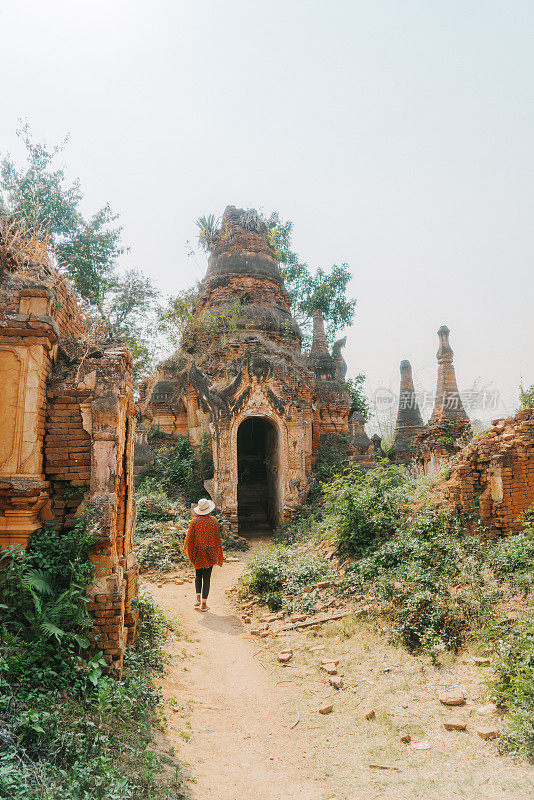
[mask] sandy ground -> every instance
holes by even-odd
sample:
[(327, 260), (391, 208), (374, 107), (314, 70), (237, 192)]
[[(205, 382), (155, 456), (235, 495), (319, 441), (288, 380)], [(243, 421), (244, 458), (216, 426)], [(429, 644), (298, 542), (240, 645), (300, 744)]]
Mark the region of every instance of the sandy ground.
[[(385, 800), (450, 800), (458, 797), (472, 800), (531, 800), (534, 796), (534, 771), (524, 764), (515, 764), (509, 757), (499, 755), (495, 742), (482, 742), (475, 727), (496, 721), (480, 715), (478, 710), (488, 700), (480, 670), (461, 660), (438, 669), (387, 643), (387, 638), (361, 623), (338, 622), (313, 633), (295, 633), (262, 639), (250, 635), (224, 592), (236, 584), (246, 561), (262, 542), (258, 541), (236, 562), (214, 569), (208, 614), (195, 611), (193, 584), (150, 584), (150, 588), (160, 607), (178, 617), (184, 637), (169, 642), (170, 664), (162, 685), (169, 725), (159, 746), (175, 753), (187, 777), (187, 790), (194, 800)], [(438, 703), (437, 693), (453, 685), (465, 688), (468, 705), (452, 712)], [(319, 662), (326, 657), (339, 658), (345, 687), (340, 691), (331, 688)], [(451, 716), (467, 719), (468, 732), (448, 733), (442, 723)], [(289, 646), (294, 650), (294, 659), (287, 668), (277, 664), (276, 654)], [(327, 716), (319, 715), (318, 707), (329, 698), (335, 710)], [(376, 711), (374, 720), (366, 720), (363, 711), (370, 703)], [(412, 744), (402, 744), (399, 737), (404, 730), (412, 734)], [(428, 750), (412, 750), (413, 742), (427, 741)]]

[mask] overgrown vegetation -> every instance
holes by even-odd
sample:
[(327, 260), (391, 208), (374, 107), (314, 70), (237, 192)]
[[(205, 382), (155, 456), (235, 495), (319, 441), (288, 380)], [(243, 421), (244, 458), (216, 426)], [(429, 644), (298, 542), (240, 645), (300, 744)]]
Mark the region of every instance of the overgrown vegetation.
[[(325, 558), (302, 547), (279, 544), (275, 547), (260, 551), (249, 563), (243, 582), (247, 591), (255, 595), (273, 611), (283, 610), (311, 612), (318, 601), (317, 594), (310, 585), (329, 577), (331, 569), (329, 563)], [(310, 589), (303, 593), (303, 588)]]
[(495, 669), (496, 675), (494, 690), (497, 702), (509, 712), (508, 726), (501, 739), (503, 749), (522, 754), (534, 763), (534, 616), (532, 612), (528, 617), (516, 623), (514, 630), (501, 636), (495, 643), (497, 661)]
[(194, 449), (187, 437), (168, 437), (161, 434), (156, 430), (149, 438), (154, 449), (154, 464), (144, 472), (144, 476), (156, 479), (164, 488), (169, 495), (174, 498), (181, 497), (188, 506), (206, 494), (204, 481), (213, 477), (213, 462), (211, 440), (209, 436), (204, 436), (198, 448)]
[[(385, 460), (367, 472), (353, 465), (323, 483), (321, 501), (315, 504), (311, 522), (304, 511), (278, 537), (279, 544), (255, 557), (243, 586), (271, 607), (292, 607), (284, 598), (291, 594), (292, 574), (301, 574), (300, 561), (309, 557), (316, 559), (317, 540), (328, 539), (339, 557), (349, 559), (335, 581), (335, 588), (346, 600), (358, 595), (376, 613), (390, 621), (392, 633), (412, 652), (428, 652), (436, 660), (442, 650), (458, 651), (474, 633), (495, 614), (496, 603), (515, 593), (525, 596), (532, 588), (532, 571), (534, 564), (534, 536), (529, 515), (525, 515), (525, 530), (496, 544), (486, 540), (482, 527), (475, 533), (469, 533), (464, 520), (432, 510), (427, 498), (428, 478), (413, 478), (406, 470)], [(324, 573), (328, 572), (327, 563), (320, 559), (313, 564), (322, 564)], [(314, 606), (306, 595), (307, 611)], [(469, 531), (477, 518), (473, 513)]]
[(348, 466), (348, 453), (349, 437), (345, 434), (326, 434), (319, 439), (317, 462), (314, 469), (314, 474), (315, 482), (310, 493), (310, 498), (315, 499), (322, 493), (324, 484)]
[(362, 415), (366, 421), (370, 418), (372, 413), (371, 404), (365, 393), (363, 386), (366, 378), (365, 374), (361, 373), (346, 381), (346, 385), (349, 395), (351, 404), (349, 414), (358, 413)]
[(179, 771), (170, 779), (160, 777), (162, 762), (152, 746), (152, 731), (158, 723), (159, 698), (152, 681), (152, 672), (163, 668), (161, 645), (169, 625), (145, 594), (138, 600), (142, 620), (136, 645), (127, 649), (123, 679), (119, 681), (104, 675), (102, 654), (90, 649), (90, 626), (85, 590), (93, 577), (87, 554), (91, 543), (91, 518), (87, 515), (74, 530), (59, 534), (46, 529), (35, 534), (26, 553), (12, 550), (1, 554), (0, 610), (0, 796), (21, 800), (152, 800), (181, 797)]
[(407, 477), (405, 467), (393, 465), (386, 461), (382, 461), (372, 470), (365, 471), (356, 464), (351, 464), (349, 468), (323, 485), (325, 504), (325, 520), (341, 555), (362, 555), (370, 547), (375, 546), (394, 534), (400, 517), (400, 505), (406, 498)]
[(529, 387), (525, 388), (521, 385), (520, 388), (520, 409), (529, 409), (534, 408), (534, 384)]

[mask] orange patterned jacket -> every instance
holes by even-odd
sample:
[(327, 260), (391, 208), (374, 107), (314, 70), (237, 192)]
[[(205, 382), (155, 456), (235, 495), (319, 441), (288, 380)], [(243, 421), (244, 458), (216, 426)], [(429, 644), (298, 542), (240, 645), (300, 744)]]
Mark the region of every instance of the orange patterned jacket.
[(223, 562), (222, 540), (218, 521), (211, 515), (195, 515), (189, 526), (184, 545), (184, 549), (188, 557), (196, 569), (208, 568), (215, 565), (222, 566)]

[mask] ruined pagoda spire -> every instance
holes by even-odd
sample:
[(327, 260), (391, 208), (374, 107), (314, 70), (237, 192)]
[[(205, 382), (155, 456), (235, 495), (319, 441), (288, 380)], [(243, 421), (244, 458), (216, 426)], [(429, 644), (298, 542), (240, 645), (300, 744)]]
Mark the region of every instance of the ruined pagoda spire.
[(435, 403), (432, 415), (429, 421), (429, 425), (434, 425), (445, 421), (464, 422), (469, 423), (469, 418), (465, 410), (458, 390), (453, 362), (453, 351), (449, 342), (449, 335), (450, 331), (447, 326), (441, 326), (438, 331), (439, 341), (439, 348), (437, 353), (438, 369), (438, 376)]
[(312, 313), (313, 327), (313, 337), (312, 341), (311, 354), (328, 353), (328, 348), (324, 324), (323, 313), (319, 310), (314, 310)]
[(394, 449), (399, 450), (404, 449), (403, 445), (410, 450), (414, 447), (417, 435), (423, 430), (424, 426), (419, 407), (413, 381), (412, 368), (408, 359), (400, 362), (400, 383), (399, 402), (394, 437)]

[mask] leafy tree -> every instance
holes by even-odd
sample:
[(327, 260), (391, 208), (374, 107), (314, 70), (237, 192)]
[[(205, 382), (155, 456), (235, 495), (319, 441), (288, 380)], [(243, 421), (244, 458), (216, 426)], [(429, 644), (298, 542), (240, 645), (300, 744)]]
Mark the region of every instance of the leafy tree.
[(154, 341), (148, 333), (158, 293), (149, 279), (137, 270), (131, 269), (122, 274), (117, 272), (117, 259), (127, 251), (121, 242), (122, 228), (116, 224), (118, 217), (107, 203), (90, 218), (85, 218), (80, 209), (83, 197), (78, 180), (68, 181), (63, 168), (56, 166), (57, 157), (63, 152), (68, 139), (53, 147), (34, 142), (29, 127), (26, 123), (17, 133), (26, 149), (26, 163), (19, 167), (8, 154), (0, 162), (0, 209), (23, 222), (31, 231), (49, 239), (53, 255), (72, 280), (80, 295), (96, 307), (107, 325), (108, 335), (127, 340), (133, 356), (134, 377), (139, 379), (154, 366)]
[(277, 212), (272, 212), (265, 221), (278, 256), (286, 287), (292, 302), (292, 311), (303, 331), (305, 346), (311, 344), (312, 320), (312, 311), (321, 310), (325, 321), (325, 327), (328, 340), (333, 343), (336, 332), (342, 328), (351, 325), (357, 301), (347, 299), (347, 287), (352, 276), (348, 264), (333, 265), (330, 270), (319, 269), (313, 274), (306, 263), (301, 261), (298, 256), (292, 249), (292, 235), (293, 223), (287, 219), (284, 223)]
[(114, 277), (104, 301), (104, 314), (108, 322), (110, 335), (127, 341), (132, 355), (134, 378), (139, 380), (155, 367), (157, 349), (152, 335), (148, 332), (156, 310), (156, 301), (159, 294), (150, 280), (139, 271), (134, 269), (129, 269), (124, 273)]
[(68, 182), (63, 168), (55, 167), (56, 158), (64, 149), (68, 139), (50, 149), (44, 144), (34, 142), (27, 123), (17, 133), (26, 148), (26, 163), (20, 168), (8, 154), (0, 162), (0, 204), (4, 210), (16, 217), (23, 219), (32, 230), (49, 236), (54, 253), (60, 265), (66, 269), (82, 297), (100, 307), (113, 281), (113, 273), (118, 257), (126, 251), (121, 242), (122, 228), (114, 224), (118, 218), (107, 203), (90, 218), (85, 218), (80, 209), (82, 195), (79, 181)]
[(173, 347), (177, 348), (180, 344), (183, 334), (188, 324), (191, 320), (198, 300), (199, 289), (198, 284), (180, 292), (176, 295), (169, 297), (166, 305), (159, 307), (157, 311), (157, 325), (159, 333), (165, 338), (167, 344)]

